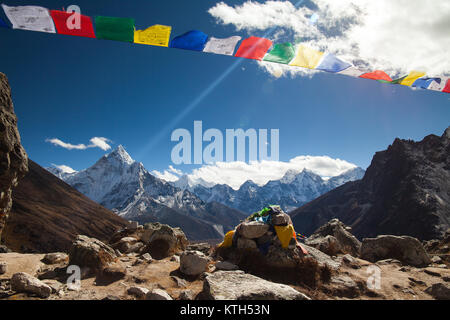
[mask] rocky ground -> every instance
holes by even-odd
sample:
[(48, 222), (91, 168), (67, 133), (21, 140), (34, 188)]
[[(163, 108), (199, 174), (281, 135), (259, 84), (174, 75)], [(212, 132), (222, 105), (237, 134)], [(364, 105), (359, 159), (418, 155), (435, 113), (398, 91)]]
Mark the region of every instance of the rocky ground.
[[(141, 300), (192, 300), (213, 299), (217, 300), (258, 299), (293, 300), (318, 299), (360, 299), (417, 300), (450, 299), (450, 273), (448, 257), (448, 238), (422, 244), (413, 240), (400, 241), (405, 247), (392, 250), (389, 246), (390, 241), (381, 237), (360, 243), (351, 235), (350, 230), (337, 220), (332, 220), (306, 242), (307, 256), (303, 257), (302, 263), (309, 261), (310, 267), (320, 265), (322, 269), (313, 267), (321, 273), (317, 281), (311, 282), (295, 275), (295, 268), (285, 277), (279, 277), (278, 270), (268, 268), (264, 273), (250, 267), (244, 260), (223, 261), (224, 253), (206, 243), (189, 244), (181, 230), (158, 224), (151, 224), (144, 226), (134, 226), (116, 233), (108, 244), (83, 236), (79, 236), (68, 253), (35, 254), (0, 253), (0, 298), (7, 300), (38, 299), (59, 300)], [(80, 265), (81, 281), (79, 285), (70, 278), (71, 273), (67, 273), (69, 265)], [(323, 276), (323, 270), (328, 270), (327, 276)]]

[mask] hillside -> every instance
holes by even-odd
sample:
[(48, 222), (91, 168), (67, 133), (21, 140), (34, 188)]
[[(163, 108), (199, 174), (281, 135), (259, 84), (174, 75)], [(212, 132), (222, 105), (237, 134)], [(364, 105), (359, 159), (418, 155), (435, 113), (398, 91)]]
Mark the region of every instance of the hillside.
[(337, 218), (353, 228), (353, 232), (358, 238), (371, 237), (381, 234), (408, 235), (424, 240), (440, 238), (450, 225), (450, 126), (441, 137), (434, 135), (429, 135), (419, 142), (397, 139), (387, 150), (376, 153), (363, 179), (358, 181), (350, 182), (289, 213), (297, 230), (306, 234), (310, 234), (321, 225), (333, 218)]
[(68, 250), (73, 239), (79, 234), (87, 235), (103, 240), (107, 240), (115, 230), (128, 225), (127, 221), (89, 199), (61, 180), (29, 159), (29, 172), (20, 182), (18, 186), (13, 192), (13, 205), (10, 217), (6, 226), (4, 236), (7, 247), (17, 251), (48, 252)]

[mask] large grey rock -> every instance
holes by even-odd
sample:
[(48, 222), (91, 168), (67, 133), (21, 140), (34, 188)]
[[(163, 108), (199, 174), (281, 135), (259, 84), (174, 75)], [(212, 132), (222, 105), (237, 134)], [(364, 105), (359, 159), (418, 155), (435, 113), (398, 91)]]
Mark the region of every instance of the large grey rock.
[(361, 250), (361, 258), (373, 262), (386, 259), (396, 259), (400, 261), (404, 264), (420, 267), (426, 266), (430, 264), (431, 260), (421, 243), (418, 239), (412, 237), (406, 236), (381, 235), (376, 238), (365, 238), (362, 243)]
[(257, 249), (257, 245), (255, 241), (253, 240), (241, 237), (237, 239), (237, 248), (240, 249)]
[(12, 205), (12, 189), (17, 186), (18, 182), (28, 171), (28, 158), (26, 153), (21, 144), (20, 136), (17, 125), (17, 117), (15, 113), (11, 96), (11, 90), (6, 76), (0, 72), (0, 191), (0, 240)]
[(274, 283), (249, 274), (246, 274), (242, 271), (219, 271), (207, 276), (204, 281), (203, 290), (202, 294), (208, 299), (215, 300), (310, 300), (310, 298), (296, 290), (286, 285)]
[(23, 292), (28, 293), (35, 294), (42, 298), (48, 298), (52, 292), (52, 288), (36, 278), (26, 273), (22, 272), (21, 273), (17, 273), (12, 276), (11, 281), (11, 289), (16, 292)]
[(183, 231), (179, 228), (173, 228), (167, 225), (158, 223), (150, 223), (145, 225), (141, 235), (141, 240), (146, 245), (142, 252), (148, 252), (156, 259), (162, 259), (166, 257), (174, 255), (174, 254), (185, 250), (188, 244), (188, 241)]
[(136, 286), (132, 286), (134, 287), (130, 287), (127, 291), (128, 294), (136, 296), (137, 298), (141, 298), (146, 296), (150, 291), (149, 289), (142, 287)]
[(269, 225), (262, 222), (252, 221), (245, 221), (238, 226), (237, 231), (242, 237), (244, 237), (248, 239), (256, 239), (262, 236), (268, 231), (270, 226)]
[(311, 247), (307, 245), (302, 245), (308, 252), (308, 256), (309, 256), (316, 260), (320, 266), (327, 266), (331, 269), (334, 270), (338, 270), (342, 264), (338, 261), (334, 260), (328, 255), (315, 248)]
[(450, 300), (450, 284), (446, 283), (438, 283), (434, 284), (425, 290), (425, 292), (429, 294), (433, 297), (438, 300)]
[(64, 263), (68, 262), (69, 258), (67, 254), (65, 253), (59, 252), (55, 252), (57, 253), (49, 253), (44, 256), (43, 261), (44, 263), (49, 264), (55, 264)]
[(173, 298), (165, 291), (161, 289), (155, 289), (146, 294), (146, 300), (173, 300)]
[(5, 274), (7, 271), (7, 263), (5, 262), (0, 262), (0, 275)]
[(349, 232), (350, 228), (337, 219), (332, 219), (326, 224), (322, 226), (318, 229), (306, 240), (306, 244), (314, 247), (330, 255), (334, 255), (338, 253), (348, 253), (354, 256), (359, 256), (361, 246), (361, 242)]
[(87, 267), (93, 270), (97, 271), (101, 270), (116, 259), (117, 257), (114, 250), (110, 247), (99, 240), (85, 236), (79, 235), (74, 241), (70, 250), (69, 257), (69, 265), (77, 265), (80, 267)]
[(185, 274), (191, 276), (197, 276), (204, 272), (209, 261), (208, 257), (199, 251), (186, 251), (181, 254), (180, 259), (180, 271)]

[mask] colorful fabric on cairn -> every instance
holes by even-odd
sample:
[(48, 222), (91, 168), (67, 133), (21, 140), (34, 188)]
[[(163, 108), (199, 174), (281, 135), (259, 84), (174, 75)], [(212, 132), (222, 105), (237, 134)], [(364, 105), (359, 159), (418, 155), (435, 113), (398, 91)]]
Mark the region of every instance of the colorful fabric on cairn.
[(299, 45), (297, 56), (294, 59), (289, 65), (292, 66), (297, 66), (305, 68), (314, 69), (317, 67), (324, 54), (325, 53), (310, 48), (303, 45)]
[(201, 31), (196, 30), (192, 30), (182, 35), (175, 37), (170, 43), (170, 47), (173, 48), (196, 51), (203, 51), (207, 42), (208, 36)]
[(379, 70), (375, 70), (375, 71), (367, 73), (365, 73), (358, 77), (362, 78), (374, 80), (381, 80), (389, 82), (390, 82), (394, 81), (383, 71)]
[[(92, 38), (96, 38), (95, 34), (92, 21), (90, 17), (73, 12), (71, 13), (63, 11), (51, 10), (50, 13), (52, 17), (56, 27), (57, 33), (60, 34), (85, 37)], [(79, 29), (77, 24), (79, 23)]]
[(18, 6), (12, 7), (2, 4), (3, 9), (6, 15), (12, 24), (13, 29), (18, 29), (51, 33), (56, 33), (55, 27), (52, 19), (50, 15), (49, 10), (43, 7), (35, 6)]
[(131, 18), (123, 18), (100, 16), (95, 17), (95, 22), (96, 34), (98, 39), (109, 40), (121, 41), (126, 42), (133, 42), (134, 40), (135, 20)]
[(272, 41), (264, 38), (254, 37), (252, 36), (242, 41), (242, 42), (235, 56), (244, 58), (257, 60), (261, 61), (265, 55), (272, 45)]
[(337, 73), (347, 69), (351, 67), (351, 64), (350, 64), (339, 59), (335, 56), (332, 54), (326, 54), (316, 69), (328, 72)]
[(169, 44), (172, 27), (168, 26), (160, 25), (153, 25), (144, 30), (136, 30), (134, 34), (134, 42), (140, 44), (150, 45), (155, 46), (168, 47)]
[(231, 56), (233, 54), (238, 42), (242, 39), (240, 36), (232, 36), (232, 37), (221, 39), (213, 37), (210, 37), (203, 51), (205, 52), (217, 54), (227, 55)]
[(272, 50), (266, 54), (263, 60), (263, 61), (267, 61), (272, 62), (283, 64), (289, 64), (289, 63), (295, 56), (295, 51), (293, 46), (291, 43), (285, 42), (287, 43), (280, 44), (276, 44), (274, 45)]

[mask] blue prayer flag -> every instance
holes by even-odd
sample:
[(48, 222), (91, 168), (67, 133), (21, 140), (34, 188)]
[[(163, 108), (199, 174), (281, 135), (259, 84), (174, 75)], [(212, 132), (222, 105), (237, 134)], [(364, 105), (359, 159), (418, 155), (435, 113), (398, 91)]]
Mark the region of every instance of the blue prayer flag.
[(193, 30), (181, 35), (176, 37), (171, 41), (170, 46), (172, 48), (176, 48), (188, 50), (199, 51), (203, 51), (208, 39), (208, 35), (200, 31)]
[(321, 63), (316, 67), (316, 69), (334, 73), (342, 71), (350, 67), (352, 65), (339, 59), (335, 56), (331, 54), (327, 54), (323, 59)]
[(426, 89), (430, 86), (433, 81), (435, 81), (440, 84), (441, 80), (440, 78), (418, 78), (412, 85), (412, 87), (416, 87), (424, 89)]

